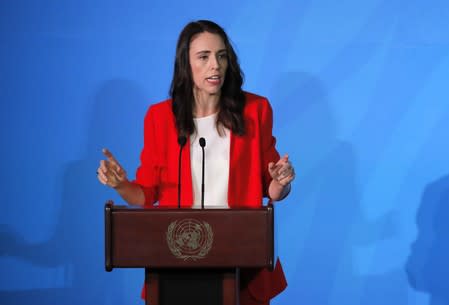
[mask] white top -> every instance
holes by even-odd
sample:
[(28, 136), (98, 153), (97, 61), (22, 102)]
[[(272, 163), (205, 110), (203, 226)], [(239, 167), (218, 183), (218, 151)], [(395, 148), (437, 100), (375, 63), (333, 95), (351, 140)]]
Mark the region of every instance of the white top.
[(229, 163), (230, 155), (230, 133), (228, 129), (224, 128), (225, 133), (224, 137), (219, 135), (216, 126), (217, 113), (209, 116), (200, 118), (195, 118), (194, 123), (196, 128), (196, 132), (190, 136), (190, 154), (192, 181), (194, 194), (194, 201), (193, 208), (201, 208), (201, 194), (202, 172), (202, 149), (198, 141), (202, 136), (206, 141), (205, 151), (204, 208), (229, 208), (227, 194), (228, 196)]

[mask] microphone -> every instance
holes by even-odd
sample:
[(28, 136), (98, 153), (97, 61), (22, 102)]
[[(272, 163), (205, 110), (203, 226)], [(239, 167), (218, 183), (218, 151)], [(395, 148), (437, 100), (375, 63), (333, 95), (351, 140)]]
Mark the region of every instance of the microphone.
[(205, 163), (205, 151), (204, 147), (206, 146), (206, 141), (202, 136), (199, 140), (199, 143), (202, 149), (202, 175), (201, 194), (201, 208), (204, 209), (204, 187)]
[(181, 134), (178, 138), (178, 143), (180, 146), (178, 162), (178, 210), (181, 206), (181, 166), (182, 164), (181, 160), (183, 147), (184, 147), (187, 141), (187, 140), (186, 136), (182, 135)]

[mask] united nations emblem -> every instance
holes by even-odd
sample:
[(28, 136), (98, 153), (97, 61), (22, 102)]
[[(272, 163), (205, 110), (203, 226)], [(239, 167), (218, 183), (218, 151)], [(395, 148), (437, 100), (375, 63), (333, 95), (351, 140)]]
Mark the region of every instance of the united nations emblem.
[(173, 221), (168, 227), (166, 234), (167, 244), (173, 255), (178, 258), (186, 260), (190, 259), (195, 260), (204, 258), (208, 253), (212, 246), (213, 242), (213, 232), (211, 226), (206, 222), (193, 219), (186, 219), (182, 220)]

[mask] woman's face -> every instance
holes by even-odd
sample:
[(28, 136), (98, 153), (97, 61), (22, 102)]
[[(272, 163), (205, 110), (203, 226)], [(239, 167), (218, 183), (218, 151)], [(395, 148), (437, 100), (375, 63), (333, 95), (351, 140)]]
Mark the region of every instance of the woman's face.
[(226, 48), (223, 41), (219, 35), (207, 32), (203, 32), (193, 37), (190, 43), (189, 56), (190, 63), (193, 81), (193, 88), (195, 96), (219, 95), (225, 79), (225, 76), (228, 65)]

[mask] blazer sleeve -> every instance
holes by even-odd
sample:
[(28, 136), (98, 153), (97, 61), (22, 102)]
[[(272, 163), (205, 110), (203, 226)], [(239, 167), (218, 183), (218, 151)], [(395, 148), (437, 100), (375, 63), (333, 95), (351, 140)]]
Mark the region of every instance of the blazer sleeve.
[(132, 182), (139, 185), (143, 190), (145, 197), (145, 208), (153, 207), (154, 203), (158, 200), (160, 173), (161, 168), (160, 165), (158, 146), (158, 136), (155, 129), (156, 123), (156, 116), (154, 107), (150, 107), (145, 117), (144, 124), (144, 145), (140, 157), (140, 161), (141, 163), (136, 173), (136, 179)]
[(275, 148), (276, 140), (272, 133), (273, 123), (273, 114), (271, 106), (267, 100), (263, 98), (263, 102), (261, 103), (260, 116), (261, 142), (262, 164), (263, 196), (268, 198), (268, 191), (269, 185), (272, 179), (269, 173), (268, 168), (268, 164), (271, 162), (277, 162), (280, 158), (279, 154)]

